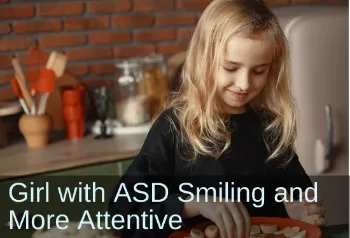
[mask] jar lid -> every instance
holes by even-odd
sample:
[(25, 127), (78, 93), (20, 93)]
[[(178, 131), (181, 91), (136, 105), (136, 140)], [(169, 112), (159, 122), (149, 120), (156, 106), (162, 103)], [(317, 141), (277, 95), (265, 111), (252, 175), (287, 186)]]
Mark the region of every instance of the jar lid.
[(156, 54), (154, 53), (148, 56), (144, 57), (144, 63), (154, 63), (163, 62), (164, 60), (164, 56), (161, 54)]
[(127, 60), (122, 61), (124, 62), (116, 63), (116, 67), (122, 69), (127, 69), (139, 67), (139, 63), (138, 63), (135, 61)]
[(142, 64), (143, 60), (144, 62), (144, 57), (134, 57), (132, 58), (131, 59), (130, 57), (129, 62), (136, 62), (138, 64)]

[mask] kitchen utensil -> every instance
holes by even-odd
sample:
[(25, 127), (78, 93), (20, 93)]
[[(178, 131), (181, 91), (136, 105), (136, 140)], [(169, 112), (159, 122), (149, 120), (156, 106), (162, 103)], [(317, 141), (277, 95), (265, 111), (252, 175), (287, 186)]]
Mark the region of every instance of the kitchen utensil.
[(33, 115), (37, 114), (36, 113), (36, 90), (37, 92), (36, 86), (36, 82), (35, 84), (34, 82), (30, 84), (30, 92), (32, 104), (31, 111), (30, 113)]
[(31, 101), (31, 97), (29, 92), (27, 88), (26, 87), (25, 81), (22, 79), (21, 78), (19, 74), (15, 73), (15, 78), (19, 86), (21, 93), (22, 94), (28, 109), (31, 108), (32, 103)]
[(53, 92), (56, 78), (61, 76), (63, 75), (67, 59), (65, 55), (55, 51), (50, 54), (50, 55), (45, 69), (41, 69), (41, 72), (37, 87), (37, 90), (41, 93), (38, 111), (38, 114), (41, 115), (45, 113), (47, 101), (50, 94), (51, 93)]
[(11, 81), (12, 87), (15, 93), (18, 98), (21, 105), (23, 109), (26, 114), (30, 114), (29, 110), (23, 98), (23, 96), (18, 84), (17, 80), (15, 78), (11, 79)]
[[(47, 60), (46, 53), (40, 50), (38, 46), (31, 47), (27, 55), (22, 55), (26, 58), (24, 60), (26, 64), (32, 67), (22, 70), (18, 57), (15, 55), (13, 55), (12, 62), (15, 72), (15, 79), (18, 80), (18, 84), (20, 88), (21, 93), (15, 92), (17, 95), (21, 95), (25, 102), (30, 113), (34, 115), (36, 112), (36, 106), (35, 93), (33, 90), (34, 86), (38, 80), (40, 73), (40, 68), (43, 62)], [(27, 89), (27, 82), (30, 86), (30, 90)], [(12, 89), (17, 90), (17, 87)], [(35, 67), (31, 66), (35, 65)]]
[(29, 49), (26, 55), (24, 55), (25, 59), (24, 61), (30, 61), (26, 63), (29, 63), (30, 67), (26, 67), (24, 71), (26, 76), (27, 81), (31, 84), (33, 84), (37, 82), (40, 76), (40, 69), (44, 67), (45, 67), (46, 64), (48, 59), (48, 55), (47, 52), (42, 51), (39, 46), (35, 45)]
[(20, 89), (22, 92), (23, 97), (26, 103), (28, 108), (31, 108), (32, 103), (30, 94), (27, 88), (26, 87), (26, 81), (27, 81), (24, 73), (21, 67), (17, 56), (15, 55), (14, 55), (11, 61), (15, 71), (15, 77), (18, 82)]
[(38, 115), (43, 115), (45, 112), (47, 100), (49, 96), (53, 91), (55, 86), (56, 77), (55, 73), (52, 69), (48, 68), (43, 68), (45, 69), (41, 69), (40, 77), (36, 86), (36, 88), (41, 94), (38, 110)]
[(52, 69), (55, 73), (57, 78), (61, 77), (64, 73), (65, 68), (67, 61), (67, 57), (63, 54), (56, 51), (53, 51), (50, 55), (47, 63), (46, 68)]

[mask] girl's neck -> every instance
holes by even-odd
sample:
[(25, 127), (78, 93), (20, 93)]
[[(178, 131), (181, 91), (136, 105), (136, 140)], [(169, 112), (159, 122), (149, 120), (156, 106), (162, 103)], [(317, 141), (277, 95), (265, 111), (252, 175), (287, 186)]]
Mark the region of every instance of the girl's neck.
[(227, 107), (226, 105), (223, 109), (225, 113), (232, 115), (244, 114), (249, 111), (249, 108), (247, 106), (239, 108)]

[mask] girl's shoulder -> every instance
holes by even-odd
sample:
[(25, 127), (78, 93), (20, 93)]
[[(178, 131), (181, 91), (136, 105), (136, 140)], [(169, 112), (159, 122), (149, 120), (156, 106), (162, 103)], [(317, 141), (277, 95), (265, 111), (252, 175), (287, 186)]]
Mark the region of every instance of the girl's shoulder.
[(153, 122), (153, 126), (156, 126), (164, 128), (168, 128), (172, 126), (174, 124), (178, 124), (178, 122), (176, 114), (174, 109), (172, 108), (167, 108), (160, 112)]
[(174, 136), (178, 130), (179, 129), (179, 125), (175, 111), (171, 108), (167, 108), (169, 109), (165, 109), (159, 113), (157, 117), (154, 119), (150, 132), (156, 132), (168, 137), (169, 136)]

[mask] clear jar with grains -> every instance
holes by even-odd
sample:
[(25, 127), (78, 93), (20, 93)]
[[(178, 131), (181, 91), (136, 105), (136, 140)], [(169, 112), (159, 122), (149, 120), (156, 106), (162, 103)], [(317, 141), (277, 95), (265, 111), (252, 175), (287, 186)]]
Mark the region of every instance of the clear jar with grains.
[(167, 95), (166, 65), (163, 55), (159, 54), (151, 54), (151, 55), (144, 57), (142, 64), (143, 72), (143, 77), (145, 86), (140, 86), (145, 89), (147, 93), (149, 98), (150, 110), (151, 118), (158, 114), (161, 108), (163, 100)]
[(115, 82), (115, 108), (116, 120), (120, 122), (124, 126), (136, 126), (150, 121), (151, 117), (149, 111), (149, 102), (147, 93), (145, 89), (139, 85), (144, 85), (143, 81), (142, 72), (142, 67), (137, 62), (133, 61), (124, 61), (121, 63), (117, 63), (116, 66), (118, 68), (122, 71), (121, 74)]

